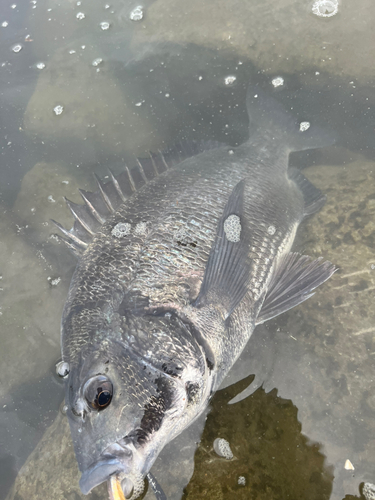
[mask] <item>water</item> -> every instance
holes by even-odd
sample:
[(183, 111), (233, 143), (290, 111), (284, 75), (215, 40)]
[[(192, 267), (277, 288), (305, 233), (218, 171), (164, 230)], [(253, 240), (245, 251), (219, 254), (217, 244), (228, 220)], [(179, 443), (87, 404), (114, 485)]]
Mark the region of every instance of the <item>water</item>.
[[(71, 220), (62, 196), (79, 202), (78, 188), (93, 189), (92, 171), (105, 179), (108, 167), (119, 173), (125, 162), (185, 139), (214, 139), (234, 146), (247, 139), (248, 127), (244, 103), (247, 83), (268, 82), (270, 92), (293, 111), (303, 128), (319, 123), (339, 134), (336, 147), (291, 155), (291, 164), (304, 167), (311, 180), (328, 195), (327, 205), (300, 228), (294, 248), (315, 257), (322, 255), (342, 269), (306, 303), (257, 329), (222, 390), (215, 397), (202, 434), (204, 419), (166, 448), (152, 470), (170, 498), (319, 499), (348, 500), (361, 498), (362, 482), (374, 482), (375, 451), (374, 332), (375, 247), (374, 82), (372, 30), (375, 12), (369, 0), (356, 4), (345, 2), (254, 1), (239, 4), (233, 1), (145, 2), (62, 2), (47, 0), (15, 3), (0, 0), (0, 89), (1, 109), (0, 228), (0, 322), (2, 345), (0, 353), (0, 498), (42, 498), (47, 495), (57, 498), (78, 498), (78, 476), (65, 418), (59, 409), (63, 399), (62, 383), (54, 368), (59, 359), (59, 322), (75, 260), (57, 241), (50, 217), (70, 228)], [(218, 458), (212, 447), (216, 438), (227, 439), (235, 459)], [(92, 498), (107, 498), (105, 487), (94, 492)], [(14, 484), (18, 472), (30, 455), (29, 461)], [(344, 468), (348, 459), (355, 469)], [(48, 486), (44, 477), (53, 478)]]

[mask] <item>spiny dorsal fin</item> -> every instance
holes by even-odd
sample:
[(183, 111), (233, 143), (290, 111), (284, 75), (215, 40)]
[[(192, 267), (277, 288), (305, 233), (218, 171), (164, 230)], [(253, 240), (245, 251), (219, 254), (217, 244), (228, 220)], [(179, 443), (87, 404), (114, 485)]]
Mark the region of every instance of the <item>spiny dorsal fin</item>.
[(64, 234), (65, 238), (61, 238), (68, 247), (78, 258), (88, 246), (87, 243), (80, 239), (73, 233), (68, 231), (60, 224), (52, 219), (51, 220), (62, 233)]
[(216, 148), (223, 145), (215, 142), (182, 142), (165, 153), (160, 152), (156, 154), (150, 153), (149, 158), (140, 160), (136, 158), (136, 165), (131, 170), (126, 166), (121, 174), (116, 176), (109, 170), (110, 180), (104, 183), (95, 175), (98, 191), (94, 192), (79, 190), (85, 205), (78, 205), (66, 199), (67, 204), (75, 220), (73, 228), (69, 231), (65, 230), (60, 224), (55, 223), (64, 236), (63, 240), (76, 255), (81, 255), (101, 226), (118, 208), (123, 203), (136, 191), (146, 183), (185, 159), (210, 149)]
[(281, 261), (274, 272), (270, 282), (266, 296), (256, 322), (257, 325), (281, 314), (306, 300), (313, 295), (313, 290), (330, 278), (338, 269), (335, 265), (328, 261), (323, 262), (321, 257), (312, 261), (310, 257), (296, 253), (288, 253)]

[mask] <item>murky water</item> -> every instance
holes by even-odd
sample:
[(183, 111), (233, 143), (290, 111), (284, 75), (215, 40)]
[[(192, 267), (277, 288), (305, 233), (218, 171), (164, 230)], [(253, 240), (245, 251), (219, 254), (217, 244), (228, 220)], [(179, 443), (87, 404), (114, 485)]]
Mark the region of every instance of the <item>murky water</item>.
[[(291, 155), (291, 164), (306, 168), (306, 175), (328, 195), (327, 206), (301, 226), (295, 245), (297, 251), (334, 261), (341, 270), (306, 303), (257, 329), (225, 383), (227, 387), (215, 395), (208, 416), (166, 448), (152, 469), (169, 498), (320, 499), (362, 499), (362, 482), (375, 482), (375, 395), (374, 386), (375, 324), (374, 301), (375, 279), (375, 178), (374, 147), (375, 115), (373, 26), (375, 11), (370, 0), (360, 2), (240, 1), (231, 0), (175, 2), (164, 0), (152, 2), (106, 1), (0, 0), (0, 125), (1, 129), (0, 200), (0, 336), (0, 498), (43, 498), (53, 490), (55, 498), (80, 498), (77, 472), (65, 419), (59, 411), (64, 389), (54, 370), (59, 357), (59, 323), (75, 260), (56, 239), (51, 217), (70, 227), (72, 221), (62, 197), (79, 202), (78, 188), (93, 189), (92, 171), (105, 178), (108, 167), (119, 173), (125, 163), (182, 140), (207, 139), (238, 145), (249, 136), (244, 94), (249, 84), (265, 83), (273, 95), (294, 111), (303, 127), (319, 124), (338, 133), (335, 147)], [(227, 440), (235, 457), (228, 461), (213, 452), (213, 441), (219, 437)], [(107, 498), (105, 489), (98, 488), (91, 498)]]

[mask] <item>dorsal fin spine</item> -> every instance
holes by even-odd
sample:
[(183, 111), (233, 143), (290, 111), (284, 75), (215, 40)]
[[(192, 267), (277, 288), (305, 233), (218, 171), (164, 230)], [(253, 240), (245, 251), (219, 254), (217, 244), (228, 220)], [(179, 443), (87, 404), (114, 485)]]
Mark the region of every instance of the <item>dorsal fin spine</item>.
[(139, 170), (142, 177), (145, 183), (149, 182), (148, 181), (148, 180), (146, 176), (142, 165), (138, 158), (136, 159)]
[(154, 160), (154, 158), (151, 152), (149, 152), (149, 154), (152, 164), (155, 175), (156, 176), (160, 175), (159, 174), (156, 164)]
[(84, 250), (87, 248), (88, 244), (83, 241), (76, 236), (72, 233), (68, 231), (59, 223), (51, 219), (51, 220), (58, 228), (70, 241), (77, 249), (77, 247), (82, 250)]
[(129, 181), (131, 189), (134, 193), (136, 190), (136, 188), (133, 177), (132, 176), (128, 167), (125, 164), (125, 170), (128, 176)]
[(108, 169), (111, 177), (111, 179), (116, 191), (120, 197), (123, 202), (127, 201), (126, 200), (126, 198), (122, 191), (119, 183), (113, 173), (110, 169)]
[(88, 199), (85, 194), (83, 190), (80, 189), (79, 192), (88, 208), (90, 212), (94, 217), (101, 225), (104, 224), (105, 220), (106, 219), (103, 219), (99, 213)]
[(90, 227), (84, 220), (83, 218), (79, 216), (74, 207), (76, 204), (72, 202), (65, 197), (64, 198), (64, 199), (73, 216), (92, 237), (95, 233)]
[(106, 192), (105, 191), (102, 183), (98, 176), (95, 173), (94, 175), (95, 179), (99, 188), (102, 198), (110, 212), (113, 213), (115, 212), (114, 208)]
[(158, 151), (159, 153), (164, 165), (167, 170), (169, 169), (169, 167), (162, 152), (159, 149)]

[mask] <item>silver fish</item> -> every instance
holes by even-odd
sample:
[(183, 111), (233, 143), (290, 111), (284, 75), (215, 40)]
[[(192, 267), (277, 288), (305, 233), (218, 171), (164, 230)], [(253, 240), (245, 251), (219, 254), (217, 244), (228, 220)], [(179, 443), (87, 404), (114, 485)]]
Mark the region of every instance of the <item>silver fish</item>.
[(181, 144), (179, 159), (160, 153), (115, 177), (105, 184), (98, 180), (98, 193), (81, 192), (85, 205), (67, 202), (75, 218), (74, 226), (69, 232), (56, 223), (64, 234), (66, 243), (79, 258), (62, 317), (62, 357), (66, 382), (66, 403), (75, 452), (81, 473), (80, 488), (85, 495), (101, 483), (115, 477), (125, 496), (135, 498), (141, 494), (144, 479), (163, 447), (201, 415), (213, 395), (247, 343), (256, 325), (284, 312), (310, 297), (314, 289), (328, 279), (337, 268), (329, 262), (317, 261), (290, 251), (298, 226), (304, 218), (320, 209), (326, 198), (299, 170), (288, 168), (289, 152), (325, 146), (332, 143), (332, 137), (311, 127), (303, 132), (293, 117), (276, 101), (250, 89), (247, 96), (247, 106), (253, 131), (247, 142), (238, 147), (196, 144), (187, 152)]

